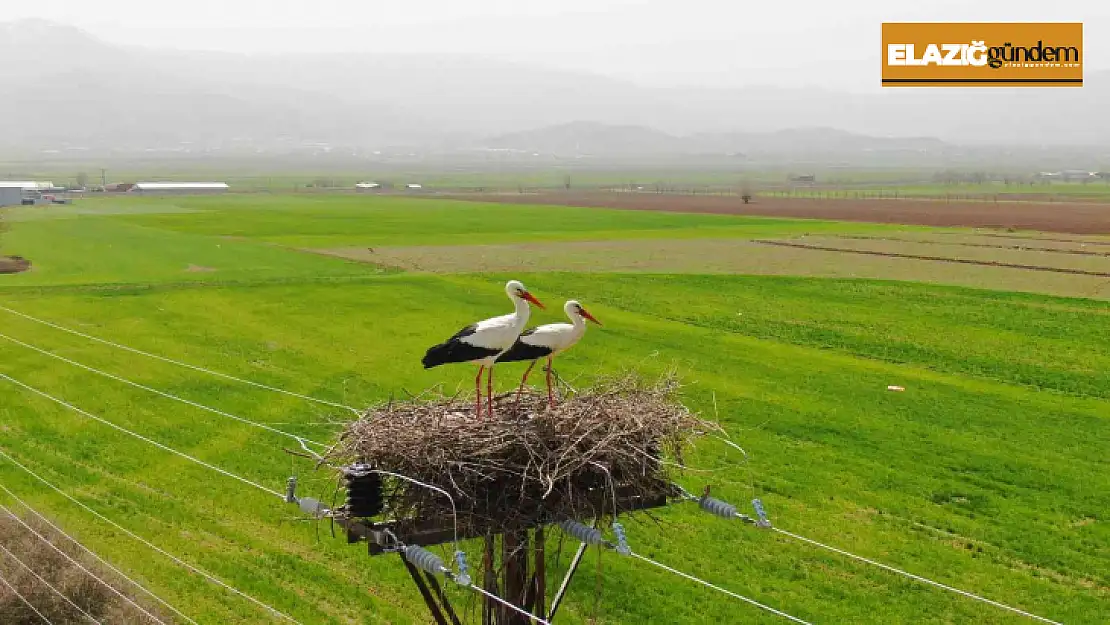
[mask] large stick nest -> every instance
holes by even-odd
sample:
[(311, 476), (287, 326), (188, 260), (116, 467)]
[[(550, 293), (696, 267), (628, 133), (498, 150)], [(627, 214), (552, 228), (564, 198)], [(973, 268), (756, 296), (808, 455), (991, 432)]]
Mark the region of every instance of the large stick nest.
[[(473, 401), (434, 394), (373, 408), (348, 427), (330, 458), (345, 463), (365, 463), (378, 470), (399, 474), (442, 489), (453, 498), (458, 517), (458, 532), (472, 536), (494, 534), (565, 519), (605, 519), (672, 493), (670, 474), (681, 466), (684, 453), (697, 436), (720, 428), (693, 414), (677, 400), (678, 380), (673, 374), (649, 384), (633, 374), (602, 379), (594, 387), (574, 394), (549, 409), (546, 394), (526, 390), (518, 403), (515, 392), (496, 398), (494, 416), (476, 415)], [(384, 516), (404, 521), (409, 528), (452, 522), (452, 502), (441, 493), (406, 480), (384, 477)]]

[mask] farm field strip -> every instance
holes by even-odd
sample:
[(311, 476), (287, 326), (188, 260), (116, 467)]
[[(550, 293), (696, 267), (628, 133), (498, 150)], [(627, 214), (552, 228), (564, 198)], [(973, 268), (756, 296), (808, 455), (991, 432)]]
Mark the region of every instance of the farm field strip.
[[(842, 199), (758, 197), (748, 205), (735, 196), (705, 195), (672, 195), (648, 193), (573, 193), (546, 193), (527, 196), (527, 203), (557, 206), (591, 207), (653, 212), (669, 212), (845, 221), (866, 223), (968, 228), (995, 228), (1078, 234), (1110, 234), (1110, 212), (1106, 204), (1031, 202), (1004, 203), (899, 199)], [(505, 196), (476, 195), (452, 197), (481, 203), (517, 201)]]
[(875, 255), (862, 255), (813, 249), (764, 246), (742, 239), (661, 240), (650, 241), (576, 242), (457, 246), (416, 246), (332, 249), (311, 251), (409, 272), (437, 273), (506, 272), (517, 270), (599, 273), (739, 274), (906, 280), (984, 288), (1098, 298), (1110, 298), (1110, 286), (1103, 277), (1069, 273), (1039, 272), (990, 264), (965, 264)]
[(878, 250), (861, 247), (835, 247), (827, 245), (780, 240), (755, 240), (757, 244), (849, 254), (858, 254), (893, 258), (998, 267), (1032, 271), (1039, 271), (1104, 278), (1110, 278), (1110, 271), (1090, 269), (1082, 269), (1057, 266), (1016, 263), (989, 259), (983, 260), (954, 256), (942, 256)]
[[(844, 234), (825, 238), (829, 240), (882, 241), (884, 242), (966, 247), (1034, 252), (1044, 252), (1083, 256), (1102, 257), (1110, 257), (1110, 251), (1094, 251), (1087, 248), (1088, 243), (1071, 243), (1051, 242), (1039, 243), (1035, 245), (1024, 243), (1003, 243), (979, 242), (968, 240), (954, 240), (953, 236), (946, 240), (940, 240), (921, 238), (908, 238)], [(983, 236), (983, 240), (990, 240)]]
[(1082, 239), (1072, 238), (1064, 238), (1042, 237), (1023, 235), (1019, 235), (995, 233), (985, 233), (981, 236), (988, 237), (1021, 240), (1048, 241), (1062, 243), (1074, 243), (1104, 246), (1110, 245), (1110, 241), (1103, 239), (1096, 239), (1086, 238)]

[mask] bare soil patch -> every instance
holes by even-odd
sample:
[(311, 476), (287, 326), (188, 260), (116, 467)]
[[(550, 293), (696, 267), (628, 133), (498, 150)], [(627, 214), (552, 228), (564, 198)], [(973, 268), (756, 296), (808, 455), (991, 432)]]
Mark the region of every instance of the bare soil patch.
[(216, 270), (215, 268), (196, 265), (194, 264), (187, 265), (186, 272), (194, 273), (215, 272)]
[[(806, 276), (916, 281), (989, 289), (1096, 298), (1110, 297), (1110, 281), (1096, 275), (1035, 271), (994, 263), (952, 263), (943, 253), (940, 260), (878, 254), (864, 254), (799, 247), (770, 246), (740, 239), (663, 239), (458, 246), (376, 247), (373, 255), (364, 248), (344, 248), (310, 251), (417, 272), (450, 273), (539, 271), (669, 273)], [(1047, 261), (1010, 262), (1014, 265), (1052, 265)], [(849, 247), (852, 241), (846, 241), (826, 247)], [(791, 240), (802, 243), (819, 240), (809, 238)], [(1077, 258), (1054, 254), (1059, 259)], [(895, 242), (890, 251), (899, 251)]]
[(12, 274), (27, 271), (31, 268), (31, 262), (23, 257), (17, 256), (0, 256), (0, 274)]
[(473, 194), (449, 196), (458, 199), (491, 202), (520, 202), (534, 204), (700, 213), (799, 218), (950, 227), (974, 227), (1025, 230), (1079, 234), (1110, 234), (1110, 203), (1010, 202), (983, 202), (906, 199), (822, 199), (758, 197), (748, 205), (737, 196), (652, 194), (648, 193), (563, 192), (525, 195)]
[(946, 233), (926, 233), (904, 232), (895, 236), (839, 234), (832, 238), (839, 240), (880, 241), (941, 246), (1040, 252), (1098, 257), (1110, 257), (1110, 242), (1092, 240), (1039, 238), (1035, 237), (1005, 238), (987, 234), (965, 235), (954, 235)]
[(1003, 267), (1026, 270), (1110, 278), (1110, 271), (1103, 271), (1044, 265), (1014, 263), (995, 260), (982, 260), (970, 258), (917, 254), (861, 248), (841, 247), (796, 241), (776, 240), (755, 240), (758, 244), (850, 254), (868, 255), (895, 258), (998, 267)]

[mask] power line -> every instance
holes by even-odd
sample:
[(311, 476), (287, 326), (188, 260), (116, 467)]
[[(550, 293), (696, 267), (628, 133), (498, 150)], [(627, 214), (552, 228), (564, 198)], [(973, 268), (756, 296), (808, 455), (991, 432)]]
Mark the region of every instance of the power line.
[(1009, 611), (1052, 625), (1063, 625), (1058, 622), (966, 591), (875, 561), (787, 531), (777, 528), (771, 528), (776, 532), (792, 538), (886, 570), (929, 585), (939, 588)]
[(154, 621), (162, 625), (166, 625), (163, 621), (122, 593), (106, 581), (93, 573), (79, 562), (53, 544), (44, 536), (39, 533), (5, 506), (0, 503), (0, 509), (4, 512), (60, 555), (94, 579), (99, 582), (109, 590), (143, 613)]
[(67, 533), (20, 498), (0, 482), (0, 489), (56, 532), (68, 539), (103, 565), (124, 579), (130, 582), (148, 595), (192, 625), (198, 625), (195, 621), (136, 581), (88, 548), (75, 538)]
[(25, 319), (34, 322), (90, 340), (136, 354), (211, 375), (294, 397), (304, 400), (350, 411), (357, 415), (361, 415), (362, 411), (354, 407), (309, 396), (230, 375), (144, 351), (87, 334), (28, 315), (0, 305), (0, 310)]
[(1057, 622), (993, 600), (884, 564), (772, 526), (765, 518), (761, 504), (758, 499), (752, 500), (760, 517), (759, 521), (738, 513), (735, 507), (725, 502), (708, 497), (695, 497), (678, 487), (688, 500), (697, 501), (703, 510), (724, 518), (733, 518), (758, 525), (789, 537), (883, 569), (935, 587), (939, 588), (1009, 611), (1052, 625), (1063, 625)]
[(257, 422), (229, 413), (159, 390), (95, 368), (19, 340), (4, 334), (0, 332), (0, 338), (47, 356), (51, 357), (71, 365), (158, 395), (227, 418), (291, 438), (298, 441), (302, 441), (322, 447), (328, 447), (325, 444), (275, 428), (265, 424)]
[(523, 609), (500, 597), (483, 589), (473, 583), (465, 587), (475, 591), (521, 614), (542, 625), (551, 625), (550, 622), (538, 616), (534, 615)]
[(97, 625), (102, 625), (98, 620), (93, 617), (48, 581), (42, 577), (16, 556), (2, 544), (0, 544), (0, 551), (2, 551), (30, 573), (34, 577), (49, 588), (56, 594), (84, 616)]
[(53, 625), (53, 623), (44, 615), (27, 599), (21, 594), (18, 591), (1, 573), (0, 576), (0, 582), (6, 587), (18, 598), (25, 604), (48, 625)]
[(629, 552), (631, 556), (691, 581), (695, 582), (764, 610), (772, 613), (799, 624), (806, 625), (813, 625), (808, 622), (771, 607), (739, 594), (733, 592), (691, 575), (678, 570), (634, 552)]
[(24, 471), (57, 493), (76, 505), (156, 552), (168, 558), (177, 564), (195, 573), (237, 595), (263, 608), (277, 616), (301, 625), (298, 621), (289, 616), (228, 584), (211, 574), (182, 560), (176, 556), (164, 550), (93, 509), (62, 490), (24, 465), (20, 463), (1, 448), (0, 456)]
[(179, 451), (83, 410), (45, 392), (23, 383), (5, 374), (0, 373), (0, 378), (8, 381), (24, 389), (56, 403), (86, 417), (90, 418), (164, 450), (179, 456), (204, 467), (278, 497), (284, 499), (284, 495), (279, 492), (198, 459), (192, 456)]

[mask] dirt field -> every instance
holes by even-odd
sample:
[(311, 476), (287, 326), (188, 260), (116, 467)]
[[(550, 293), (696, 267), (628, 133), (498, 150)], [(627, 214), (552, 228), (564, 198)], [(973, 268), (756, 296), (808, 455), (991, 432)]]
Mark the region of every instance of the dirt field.
[(30, 261), (18, 256), (7, 257), (5, 256), (0, 256), (0, 274), (8, 274), (17, 273), (29, 270), (31, 266)]
[(1079, 234), (1110, 234), (1110, 203), (948, 202), (941, 200), (875, 199), (814, 199), (761, 197), (746, 205), (736, 196), (672, 195), (645, 193), (555, 193), (536, 194), (479, 194), (457, 195), (450, 197), (476, 201), (615, 208), (624, 209), (804, 218), (951, 227), (977, 227)]
[[(449, 273), (528, 271), (619, 272), (779, 275), (921, 281), (974, 287), (1095, 298), (1110, 297), (1110, 258), (1082, 259), (1105, 262), (1107, 266), (1075, 268), (1068, 265), (1074, 256), (1028, 252), (1001, 260), (985, 254), (981, 260), (965, 257), (957, 260), (953, 250), (934, 251), (923, 247), (931, 256), (898, 253), (901, 242), (808, 237), (776, 241), (792, 246), (774, 245), (739, 239), (596, 241), (460, 246), (375, 247), (372, 253), (366, 247), (304, 250), (418, 272)], [(823, 249), (809, 245), (825, 245), (836, 249)], [(1016, 254), (1010, 250), (989, 250)]]

